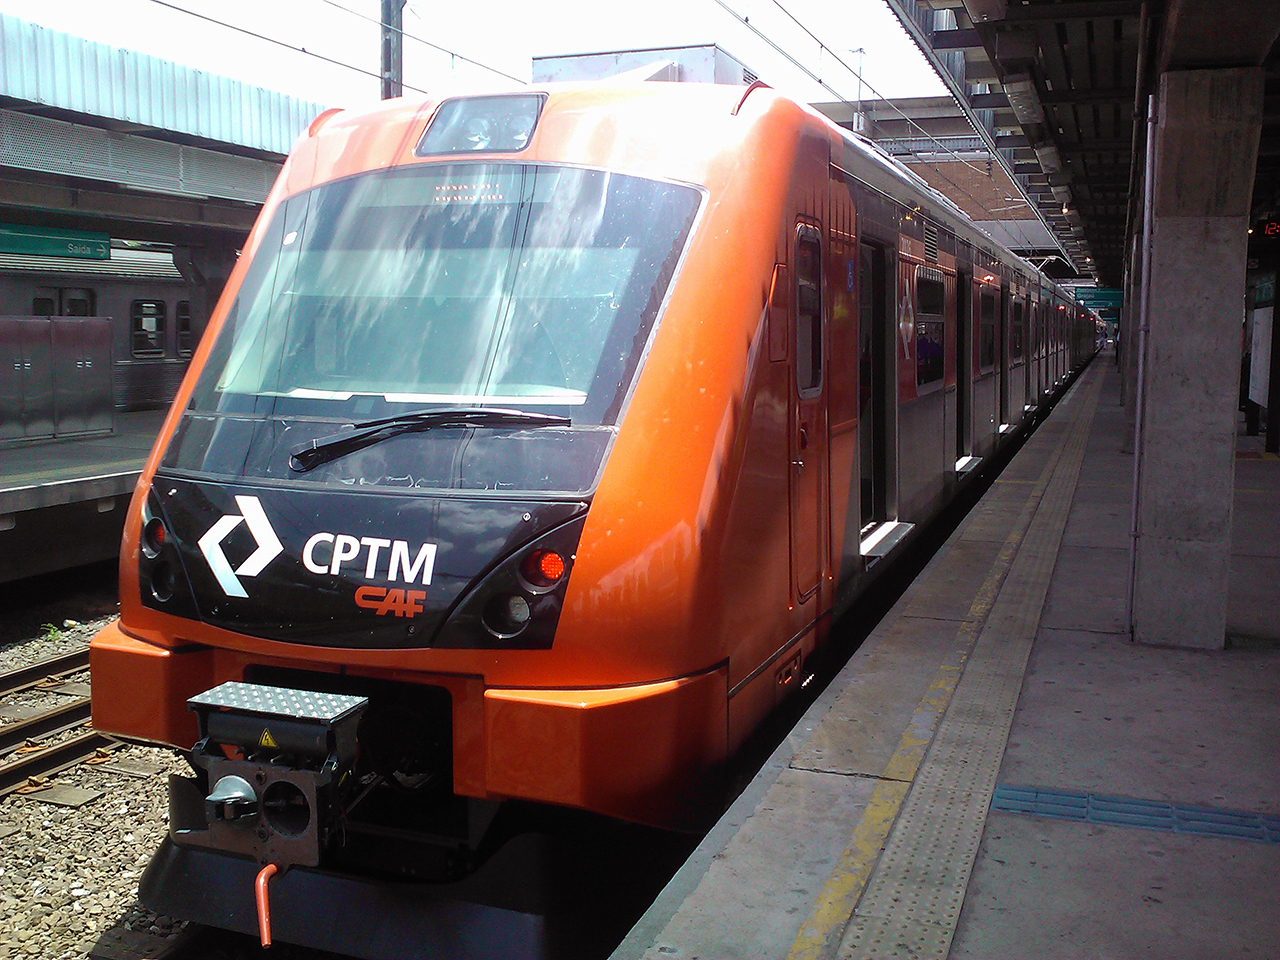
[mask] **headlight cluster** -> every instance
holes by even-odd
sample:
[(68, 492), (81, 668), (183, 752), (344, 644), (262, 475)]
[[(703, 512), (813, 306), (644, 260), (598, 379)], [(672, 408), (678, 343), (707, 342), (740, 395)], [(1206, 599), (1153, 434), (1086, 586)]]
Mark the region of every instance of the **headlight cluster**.
[(460, 648), (483, 646), (510, 649), (546, 649), (552, 644), (585, 518), (583, 514), (560, 525), (510, 553), (474, 584), (459, 601), (429, 645)]
[(153, 513), (149, 504), (144, 510), (144, 521), (140, 542), (143, 561), (140, 573), (142, 589), (149, 592), (154, 599), (163, 604), (171, 600), (175, 591), (177, 558), (166, 527), (162, 519)]
[(482, 621), (485, 628), (498, 639), (513, 639), (528, 626), (533, 616), (533, 607), (541, 597), (558, 585), (567, 572), (567, 561), (557, 551), (540, 549), (529, 552), (520, 564), (518, 580), (520, 592), (500, 593), (492, 597), (485, 606)]

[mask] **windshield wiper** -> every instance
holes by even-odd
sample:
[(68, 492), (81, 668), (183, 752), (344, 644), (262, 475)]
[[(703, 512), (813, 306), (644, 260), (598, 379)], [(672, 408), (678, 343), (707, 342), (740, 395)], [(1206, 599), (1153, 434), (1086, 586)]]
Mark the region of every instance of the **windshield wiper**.
[(385, 418), (355, 423), (353, 429), (311, 440), (296, 447), (290, 452), (290, 467), (297, 472), (306, 472), (322, 464), (395, 436), (440, 427), (480, 427), (521, 429), (531, 427), (570, 426), (570, 418), (511, 409), (465, 407), (408, 412)]

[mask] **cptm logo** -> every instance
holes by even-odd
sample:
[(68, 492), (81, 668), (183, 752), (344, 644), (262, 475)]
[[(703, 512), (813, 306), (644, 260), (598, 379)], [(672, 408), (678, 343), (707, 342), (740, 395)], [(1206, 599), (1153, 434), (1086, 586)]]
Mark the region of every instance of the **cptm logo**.
[[(353, 536), (341, 533), (318, 532), (306, 541), (301, 556), (304, 567), (313, 574), (339, 576), (345, 563), (363, 569), (364, 579), (431, 585), (437, 548), (434, 543), (422, 543), (414, 554), (407, 540)], [(257, 497), (235, 496), (241, 514), (225, 515), (215, 522), (199, 540), (198, 545), (219, 585), (229, 597), (248, 597), (241, 579), (255, 577), (284, 550)], [(402, 588), (364, 585), (356, 588), (354, 600), (357, 606), (374, 611), (379, 616), (391, 615), (410, 618), (425, 611), (422, 605), (427, 591)], [(221, 548), (222, 541), (244, 521), (257, 544), (256, 550), (234, 571)]]
[[(234, 498), (241, 511), (241, 515), (224, 515), (199, 539), (198, 546), (219, 585), (228, 596), (243, 598), (248, 596), (239, 577), (255, 577), (277, 556), (283, 552), (283, 547), (266, 516), (257, 497), (239, 495)], [(245, 522), (258, 547), (234, 572), (221, 548), (221, 543), (241, 522)]]

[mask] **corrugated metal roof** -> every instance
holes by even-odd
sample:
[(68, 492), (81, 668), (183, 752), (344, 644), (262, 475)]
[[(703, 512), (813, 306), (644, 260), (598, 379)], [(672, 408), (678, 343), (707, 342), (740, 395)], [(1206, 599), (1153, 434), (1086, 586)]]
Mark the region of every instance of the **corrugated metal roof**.
[(109, 261), (42, 256), (28, 256), (0, 253), (0, 273), (43, 274), (54, 274), (72, 277), (120, 277), (154, 279), (183, 279), (174, 265), (172, 254), (166, 252), (112, 248)]
[(0, 109), (0, 165), (83, 178), (104, 180), (136, 188), (183, 196), (226, 198), (259, 204), (263, 203), (281, 167), (277, 161), (247, 157), (40, 116)]
[(287, 154), (297, 137), (326, 106), (205, 72), (148, 55), (105, 45), (36, 25), (9, 15), (0, 14), (0, 96), (93, 116), (104, 117), (283, 155)]

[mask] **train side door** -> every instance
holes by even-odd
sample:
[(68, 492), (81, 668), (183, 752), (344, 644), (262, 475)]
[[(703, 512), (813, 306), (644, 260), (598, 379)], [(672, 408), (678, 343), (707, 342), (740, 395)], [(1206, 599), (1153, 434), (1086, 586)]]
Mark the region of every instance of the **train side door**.
[(955, 460), (959, 463), (966, 460), (973, 452), (971, 407), (972, 397), (972, 347), (973, 343), (972, 324), (972, 278), (968, 272), (958, 272), (956, 287), (956, 314), (957, 322), (956, 345), (956, 398)]
[(997, 424), (999, 429), (1012, 422), (1009, 413), (1010, 381), (1012, 374), (1010, 355), (1010, 320), (1011, 304), (1008, 284), (1004, 284), (1001, 288), (998, 313), (997, 341), (998, 345), (997, 359), (998, 391)]
[(889, 267), (886, 248), (863, 241), (859, 248), (859, 351), (858, 372), (859, 394), (858, 432), (861, 496), (861, 530), (864, 537), (871, 527), (888, 519), (888, 415), (890, 402), (889, 389), (897, 384), (891, 377), (889, 358), (893, 349), (888, 300), (892, 297), (888, 287)]
[(823, 251), (821, 232), (813, 224), (801, 222), (795, 230), (793, 338), (795, 349), (794, 388), (791, 392), (790, 443), (790, 494), (792, 566), (796, 601), (802, 604), (817, 592), (822, 571), (823, 538), (820, 534), (825, 521), (823, 505), (827, 437), (823, 399), (824, 329)]

